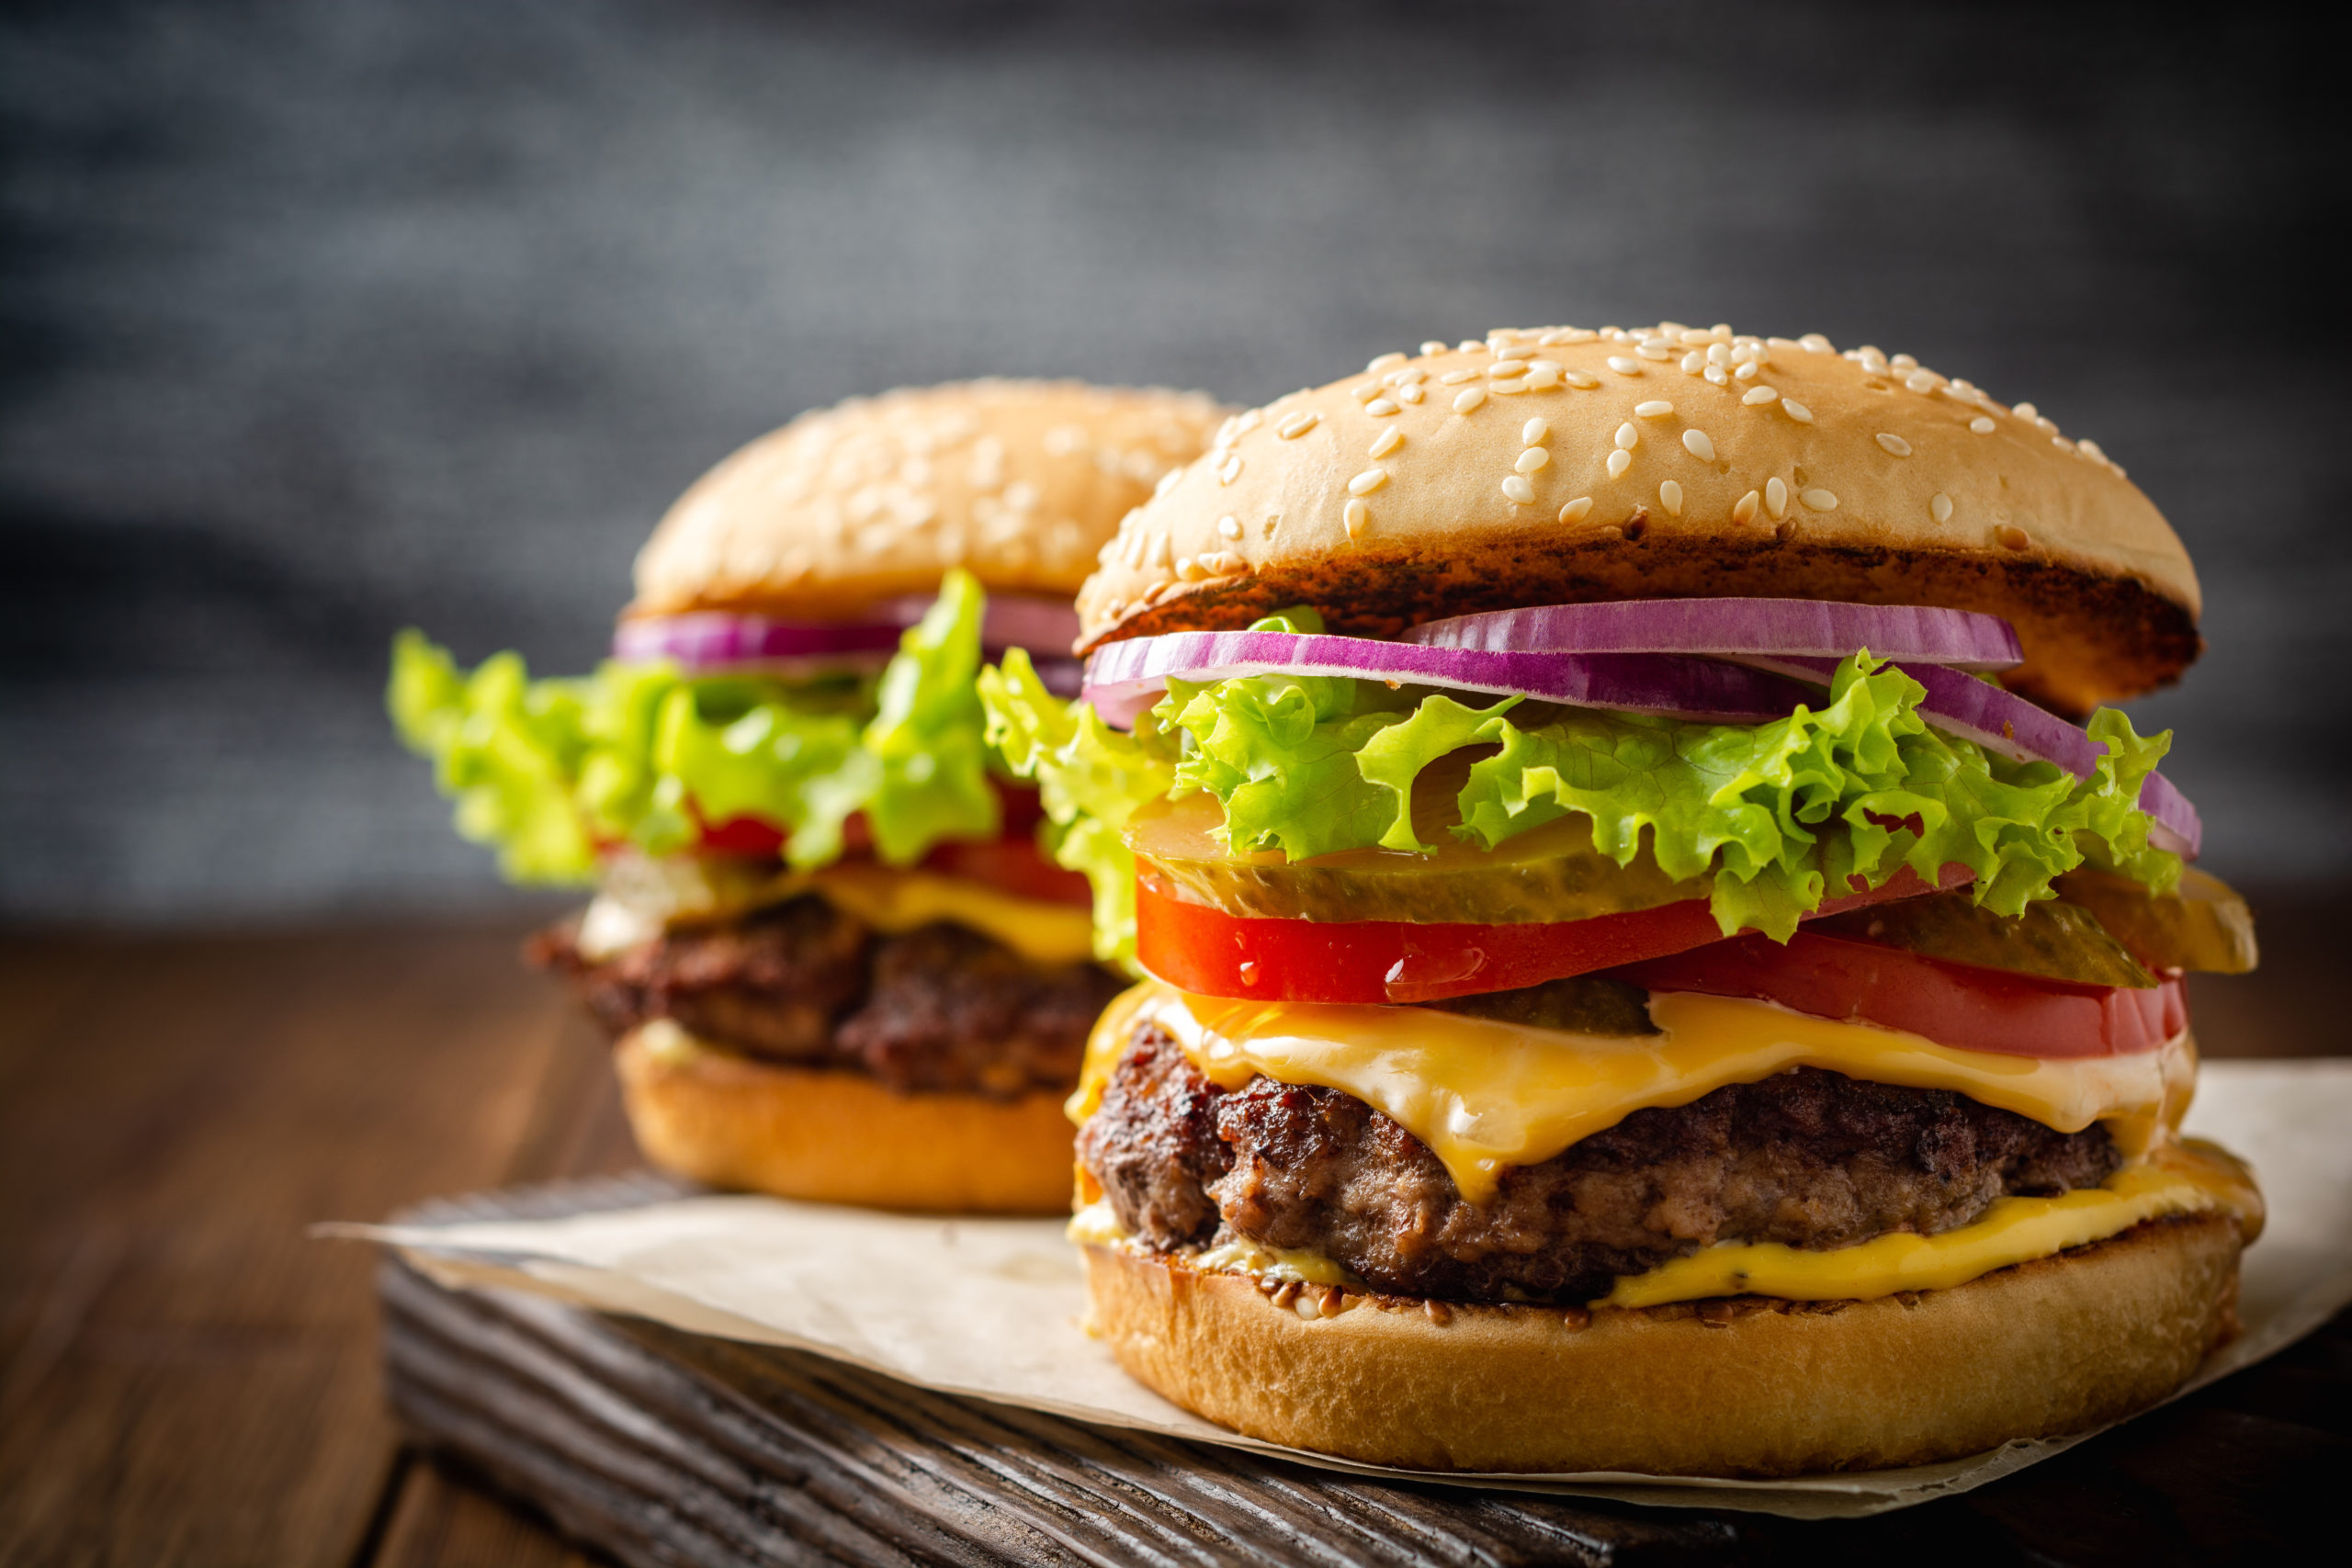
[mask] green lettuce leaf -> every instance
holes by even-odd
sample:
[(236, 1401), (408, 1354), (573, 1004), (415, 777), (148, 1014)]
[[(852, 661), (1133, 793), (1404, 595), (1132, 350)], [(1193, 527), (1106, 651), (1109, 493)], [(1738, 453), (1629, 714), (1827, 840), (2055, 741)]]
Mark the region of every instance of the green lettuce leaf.
[(1147, 715), (1131, 735), (1111, 729), (1088, 703), (1057, 697), (1044, 685), (1025, 651), (1009, 649), (1001, 665), (981, 670), (977, 685), (988, 716), (987, 739), (1014, 775), (1036, 781), (1046, 819), (1040, 829), (1041, 844), (1056, 863), (1086, 875), (1093, 893), (1096, 955), (1132, 966), (1135, 928), (1135, 862), (1119, 833), (1137, 807), (1170, 792), (1175, 782), (1174, 746)]
[(797, 869), (814, 869), (840, 857), (847, 818), (863, 811), (885, 863), (911, 864), (942, 840), (993, 838), (1001, 822), (977, 689), (984, 592), (968, 574), (957, 571), (879, 676), (837, 676), (794, 682), (745, 674), (688, 678), (669, 664), (606, 662), (589, 677), (530, 680), (518, 654), (499, 653), (469, 673), (414, 629), (396, 637), (387, 705), (402, 740), (433, 761), (462, 836), (497, 848), (503, 872), (514, 881), (572, 884), (594, 881), (597, 844), (628, 841), (658, 855), (691, 847), (702, 822), (752, 816), (787, 830), (786, 860)]
[[(2009, 916), (2051, 893), (2050, 880), (2088, 860), (2163, 890), (2179, 875), (2177, 858), (2150, 846), (2136, 792), (2169, 743), (2168, 734), (2143, 740), (2121, 714), (2102, 710), (2090, 729), (2108, 750), (2093, 779), (2079, 780), (2049, 763), (2015, 763), (1929, 727), (1916, 709), (1925, 692), (1907, 677), (1860, 653), (1838, 669), (1825, 705), (1762, 725), (1705, 723), (1492, 699), (1475, 708), (1445, 694), (1398, 694), (1375, 682), (1255, 677), (1172, 689), (1155, 713), (1186, 738), (1180, 785), (1212, 792), (1226, 806), (1225, 841), (1238, 852), (1277, 847), (1294, 858), (1364, 846), (1423, 852), (1409, 814), (1413, 781), (1437, 759), (1471, 746), (1495, 750), (1470, 766), (1453, 831), (1487, 848), (1571, 813), (1589, 818), (1597, 848), (1626, 865), (1646, 843), (1662, 870), (1680, 880), (1713, 873), (1712, 909), (1724, 935), (1751, 928), (1785, 941), (1801, 918), (1858, 876), (1875, 888), (1907, 866), (1932, 885), (1946, 863), (1969, 867), (1977, 901)], [(1295, 629), (1295, 615), (1261, 622), (1257, 629)]]

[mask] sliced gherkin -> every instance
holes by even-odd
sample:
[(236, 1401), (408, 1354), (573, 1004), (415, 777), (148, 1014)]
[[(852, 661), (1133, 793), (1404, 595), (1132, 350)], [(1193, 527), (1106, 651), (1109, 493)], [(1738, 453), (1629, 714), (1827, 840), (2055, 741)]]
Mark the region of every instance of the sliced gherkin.
[(2127, 878), (2086, 867), (2059, 877), (2054, 885), (2063, 898), (2093, 911), (2104, 927), (2145, 966), (2156, 970), (2186, 970), (2232, 974), (2251, 972), (2259, 959), (2252, 914), (2243, 897), (2219, 878), (2192, 867), (2185, 868), (2176, 891), (2159, 895)]
[(2057, 899), (2031, 902), (2021, 917), (2006, 917), (1980, 906), (1965, 889), (1891, 901), (1808, 921), (1805, 930), (1893, 946), (1937, 959), (2086, 985), (2146, 988), (2158, 983), (2086, 908)]
[(1709, 897), (1711, 877), (1680, 882), (1665, 875), (1645, 851), (1624, 868), (1593, 848), (1588, 821), (1574, 815), (1515, 837), (1490, 852), (1449, 833), (1453, 802), (1443, 795), (1423, 808), (1432, 791), (1416, 790), (1415, 827), (1422, 840), (1442, 846), (1429, 855), (1366, 848), (1289, 862), (1277, 850), (1236, 855), (1210, 836), (1222, 820), (1219, 804), (1205, 793), (1150, 804), (1138, 810), (1124, 830), (1125, 842), (1142, 860), (1141, 874), (1174, 897), (1249, 918), (1290, 918), (1339, 922), (1371, 920), (1497, 924), (1575, 920)]

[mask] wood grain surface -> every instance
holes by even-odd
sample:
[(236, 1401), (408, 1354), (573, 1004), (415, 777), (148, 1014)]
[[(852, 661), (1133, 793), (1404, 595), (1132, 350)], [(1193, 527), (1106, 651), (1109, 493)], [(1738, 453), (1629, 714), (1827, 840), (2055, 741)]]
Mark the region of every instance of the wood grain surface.
[[(583, 1562), (546, 1526), (407, 1442), (383, 1401), (373, 1256), (367, 1248), (305, 1238), (314, 1221), (379, 1217), (430, 1197), (633, 1168), (600, 1042), (553, 988), (515, 963), (518, 928), (380, 926), (206, 936), (23, 932), (0, 935), (0, 1563), (535, 1564)], [(2030, 1540), (2039, 1562), (2197, 1562), (2263, 1538), (2294, 1495), (2289, 1483), (2352, 1459), (2352, 1346), (2337, 1334), (2080, 1452), (2120, 1451), (2092, 1485), (2056, 1487), (2064, 1460), (1973, 1495), (1964, 1540)], [(2334, 976), (2350, 892), (2261, 900), (2267, 966), (2260, 976), (2195, 983), (2199, 1035), (2211, 1055), (2339, 1054), (2347, 1044)]]

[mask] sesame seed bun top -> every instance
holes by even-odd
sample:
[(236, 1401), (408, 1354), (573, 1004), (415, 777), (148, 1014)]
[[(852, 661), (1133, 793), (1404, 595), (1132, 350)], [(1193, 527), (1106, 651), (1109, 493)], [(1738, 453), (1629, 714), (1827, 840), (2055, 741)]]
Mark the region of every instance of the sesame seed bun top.
[(630, 617), (715, 609), (824, 620), (854, 617), (876, 600), (933, 590), (947, 567), (967, 566), (992, 591), (1073, 595), (1122, 514), (1148, 497), (1161, 477), (1198, 454), (1226, 410), (1201, 392), (1100, 388), (1074, 381), (983, 380), (889, 392), (806, 413), (734, 453), (693, 485), (665, 515), (637, 558)]
[(2017, 626), (2028, 660), (2007, 683), (2060, 709), (2077, 711), (2170, 682), (2199, 653), (2199, 588), (2183, 546), (2165, 519), (2092, 441), (2070, 440), (2029, 403), (2005, 408), (1975, 387), (1867, 346), (1839, 355), (1825, 338), (1758, 338), (1668, 323), (1645, 330), (1526, 329), (1374, 359), (1365, 371), (1228, 419), (1204, 454), (1124, 523), (1080, 598), (1084, 646), (1175, 629), (1234, 627), (1284, 604), (1315, 604), (1336, 630), (1386, 637), (1434, 617), (1510, 605), (1635, 597), (1786, 595), (1960, 607), (2004, 615)]

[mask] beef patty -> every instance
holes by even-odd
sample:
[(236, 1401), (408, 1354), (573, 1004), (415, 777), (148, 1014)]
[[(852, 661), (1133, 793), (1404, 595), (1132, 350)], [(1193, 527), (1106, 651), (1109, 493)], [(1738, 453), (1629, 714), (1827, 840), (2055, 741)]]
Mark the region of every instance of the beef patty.
[(1463, 1302), (1587, 1302), (1607, 1294), (1613, 1280), (1722, 1240), (1772, 1241), (1806, 1248), (1841, 1247), (1896, 1230), (1932, 1234), (1970, 1223), (2003, 1194), (2052, 1194), (2101, 1182), (2120, 1162), (2104, 1127), (2067, 1134), (1950, 1091), (1886, 1086), (1808, 1068), (1718, 1089), (1682, 1108), (1642, 1110), (1541, 1164), (1505, 1170), (1498, 1193), (1483, 1207), (1467, 1202), (1430, 1150), (1396, 1122), (1342, 1091), (1256, 1078), (1228, 1094), (1204, 1078), (1164, 1030), (1140, 1025), (1079, 1138), (1079, 1156), (1130, 1233), (1160, 1252), (1236, 1239), (1322, 1253), (1381, 1292)]
[(580, 953), (577, 921), (566, 921), (531, 939), (527, 956), (569, 976), (600, 1022), (616, 1037), (656, 1017), (668, 1019), (699, 1037), (767, 1060), (863, 1071), (902, 1091), (963, 1091), (1008, 1099), (1035, 1089), (1066, 1089), (1073, 1084), (1091, 1022), (1124, 983), (1093, 964), (1040, 964), (966, 927), (942, 922), (896, 935), (881, 935), (813, 894), (762, 909), (731, 922), (679, 929), (597, 962)]

